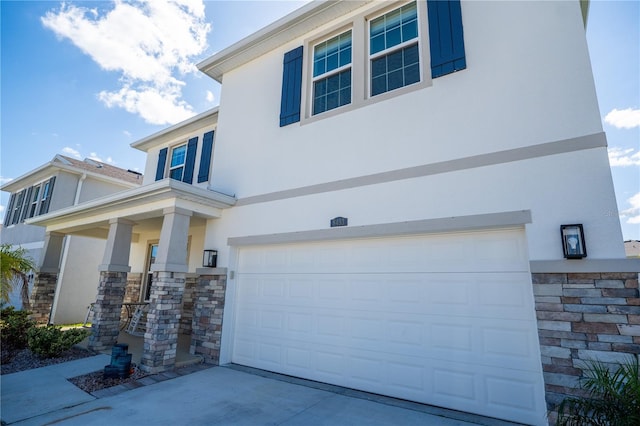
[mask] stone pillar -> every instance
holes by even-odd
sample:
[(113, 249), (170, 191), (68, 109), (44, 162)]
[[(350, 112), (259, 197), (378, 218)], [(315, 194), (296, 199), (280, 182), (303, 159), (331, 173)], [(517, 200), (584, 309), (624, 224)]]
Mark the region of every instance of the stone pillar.
[(176, 352), (182, 301), (186, 277), (186, 273), (161, 271), (153, 273), (153, 282), (150, 295), (150, 307), (147, 316), (147, 327), (145, 335), (144, 348), (141, 363), (141, 368), (150, 373), (156, 373), (172, 369), (175, 365)]
[(32, 309), (32, 317), (38, 324), (48, 324), (56, 290), (60, 264), (64, 235), (59, 233), (51, 232), (46, 233), (41, 262), (35, 275), (33, 288), (30, 297), (30, 301)]
[(190, 353), (196, 355), (202, 355), (207, 363), (219, 365), (223, 315), (224, 311), (226, 287), (226, 268), (203, 268), (197, 270), (199, 276), (194, 295), (194, 308), (192, 326), (192, 336), (190, 348)]
[(50, 314), (55, 294), (55, 290), (57, 285), (58, 274), (56, 273), (37, 272), (34, 281), (34, 285), (30, 295), (31, 312), (32, 312), (31, 318), (35, 320), (39, 324), (49, 324)]
[(94, 317), (92, 325), (92, 333), (89, 340), (89, 348), (100, 352), (113, 346), (117, 340), (119, 332), (121, 310), (127, 283), (127, 275), (130, 269), (128, 265), (131, 241), (133, 222), (120, 218), (110, 220), (110, 226), (102, 265), (99, 266), (100, 276), (97, 299), (94, 308)]
[(127, 281), (127, 272), (100, 271), (100, 279), (97, 298), (94, 307), (94, 315), (92, 325), (92, 332), (89, 339), (89, 348), (96, 351), (103, 351), (108, 349), (116, 343), (120, 329), (121, 310)]
[(141, 362), (141, 367), (144, 371), (155, 373), (174, 369), (175, 363), (177, 341), (187, 269), (187, 256), (188, 234), (191, 211), (173, 207), (165, 210), (156, 260), (152, 267), (153, 274), (149, 310), (147, 316), (147, 327), (145, 335), (144, 350)]

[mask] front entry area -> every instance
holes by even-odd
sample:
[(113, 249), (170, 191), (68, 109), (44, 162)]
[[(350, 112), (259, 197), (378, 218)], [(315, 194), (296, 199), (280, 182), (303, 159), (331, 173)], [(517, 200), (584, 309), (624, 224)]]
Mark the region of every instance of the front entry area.
[(522, 228), (500, 230), (240, 247), (238, 251), (236, 303), (232, 359), (234, 363), (346, 387), (528, 424), (545, 424), (544, 389), (525, 233)]

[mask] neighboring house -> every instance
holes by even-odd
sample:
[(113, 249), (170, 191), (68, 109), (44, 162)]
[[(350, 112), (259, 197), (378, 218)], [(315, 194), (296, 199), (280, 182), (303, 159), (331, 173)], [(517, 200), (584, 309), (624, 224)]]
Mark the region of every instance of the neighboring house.
[(640, 257), (640, 241), (638, 240), (628, 240), (624, 242), (626, 256), (630, 258), (639, 257)]
[[(611, 362), (640, 351), (638, 281), (639, 262), (625, 257), (612, 180), (584, 32), (587, 1), (526, 2), (422, 1), (405, 2), (315, 1), (198, 64), (200, 70), (222, 84), (221, 106), (131, 144), (148, 155), (143, 186), (29, 220), (59, 234), (102, 234), (107, 240), (99, 286), (100, 302), (89, 346), (99, 350), (110, 347), (117, 334), (117, 315), (123, 300), (150, 301), (142, 369), (154, 372), (174, 367), (177, 332), (192, 332), (191, 349), (213, 363), (235, 363), (343, 386), (529, 424), (545, 424), (546, 411), (577, 386), (580, 361), (596, 356)], [(217, 250), (217, 266), (201, 260), (208, 250)]]
[[(37, 264), (41, 262), (46, 235), (44, 227), (26, 224), (25, 220), (41, 216), (106, 195), (142, 185), (142, 177), (140, 173), (129, 171), (90, 159), (78, 160), (57, 154), (51, 161), (36, 169), (3, 185), (0, 189), (11, 194), (4, 219), (0, 241), (27, 249), (29, 255)], [(70, 236), (62, 242), (60, 264), (48, 265), (60, 270), (55, 291), (56, 297), (38, 308), (42, 313), (39, 318), (43, 321), (59, 324), (83, 322), (89, 304), (95, 302), (99, 275), (96, 265), (102, 257), (105, 245), (104, 240), (93, 238)], [(18, 292), (11, 295), (11, 304), (21, 308), (22, 303)], [(31, 296), (36, 304), (40, 303), (37, 292)], [(33, 287), (33, 273), (29, 273), (30, 287)]]

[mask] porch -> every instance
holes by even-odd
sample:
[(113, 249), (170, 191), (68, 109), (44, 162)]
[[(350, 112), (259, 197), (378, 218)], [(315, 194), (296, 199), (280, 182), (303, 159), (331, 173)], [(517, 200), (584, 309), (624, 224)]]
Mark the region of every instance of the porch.
[[(175, 362), (175, 367), (178, 368), (193, 364), (197, 364), (205, 362), (203, 355), (190, 354), (191, 335), (187, 334), (178, 334)], [(128, 351), (132, 356), (132, 362), (138, 365), (140, 365), (144, 349), (144, 336), (134, 336), (122, 330), (118, 335), (116, 343), (121, 343), (128, 344)], [(76, 346), (78, 346), (88, 350), (89, 340), (88, 338)], [(111, 348), (99, 352), (107, 355), (111, 355)]]

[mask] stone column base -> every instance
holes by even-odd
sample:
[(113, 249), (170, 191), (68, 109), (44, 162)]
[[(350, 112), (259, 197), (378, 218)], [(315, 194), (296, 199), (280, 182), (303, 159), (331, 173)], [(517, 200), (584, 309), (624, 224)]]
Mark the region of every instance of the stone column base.
[(32, 313), (31, 317), (39, 324), (49, 324), (51, 310), (53, 303), (58, 277), (57, 273), (36, 272), (33, 288), (30, 297), (31, 311)]
[(147, 316), (147, 327), (145, 335), (144, 348), (141, 363), (142, 370), (151, 373), (157, 373), (173, 369), (175, 365), (178, 333), (181, 314), (182, 300), (185, 287), (186, 273), (158, 271), (153, 273), (149, 310)]
[(92, 333), (89, 339), (89, 349), (97, 351), (107, 350), (115, 344), (119, 334), (121, 311), (124, 298), (127, 281), (127, 272), (121, 272), (101, 271), (96, 303), (94, 306), (94, 317), (92, 327)]

